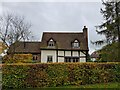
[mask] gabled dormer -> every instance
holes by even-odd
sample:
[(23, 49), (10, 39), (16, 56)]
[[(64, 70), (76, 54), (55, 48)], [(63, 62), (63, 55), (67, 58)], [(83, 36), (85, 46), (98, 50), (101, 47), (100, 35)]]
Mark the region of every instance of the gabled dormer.
[(55, 47), (55, 42), (51, 37), (48, 41), (47, 46), (50, 47)]
[(80, 48), (80, 43), (76, 38), (72, 43), (72, 48)]

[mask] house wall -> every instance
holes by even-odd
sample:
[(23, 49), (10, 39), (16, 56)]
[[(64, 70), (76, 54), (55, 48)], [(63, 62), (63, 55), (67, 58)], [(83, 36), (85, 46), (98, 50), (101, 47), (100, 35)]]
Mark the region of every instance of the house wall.
[(58, 62), (64, 62), (64, 57), (79, 57), (80, 62), (86, 62), (86, 56), (83, 52), (77, 51), (58, 51)]
[(80, 52), (80, 56), (87, 56), (82, 52)]
[(80, 62), (86, 62), (86, 58), (80, 58)]
[(92, 61), (96, 61), (97, 58), (91, 58)]
[(37, 57), (37, 58), (38, 59), (33, 61), (40, 62), (41, 62), (41, 54), (31, 54), (33, 55), (33, 59)]
[(79, 52), (77, 51), (73, 51), (72, 54), (72, 56), (77, 57), (79, 57)]
[(71, 51), (65, 51), (65, 56), (71, 56)]
[(58, 51), (58, 56), (64, 56), (64, 51)]
[(64, 62), (64, 57), (58, 57), (58, 62)]
[(47, 62), (47, 58), (48, 56), (52, 56), (53, 58), (53, 62), (56, 62), (57, 58), (56, 60), (56, 50), (41, 50), (41, 61), (42, 63), (46, 63)]
[(86, 62), (86, 55), (82, 52), (80, 52), (80, 62)]
[[(61, 51), (57, 50), (59, 51), (55, 50), (41, 50), (41, 61), (42, 63), (46, 63), (47, 62), (47, 58), (48, 56), (52, 56), (53, 58), (53, 62), (58, 62), (56, 61), (60, 62), (64, 62), (64, 57), (79, 57), (79, 61), (82, 62), (86, 62), (86, 55), (83, 53), (79, 51)], [(58, 55), (57, 56), (57, 54), (58, 54)]]

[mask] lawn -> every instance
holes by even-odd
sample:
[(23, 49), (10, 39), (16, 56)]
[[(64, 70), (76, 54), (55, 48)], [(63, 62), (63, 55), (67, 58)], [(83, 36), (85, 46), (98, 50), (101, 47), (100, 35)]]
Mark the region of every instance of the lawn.
[(104, 83), (100, 84), (94, 84), (88, 85), (74, 86), (67, 86), (59, 87), (55, 87), (41, 88), (35, 88), (33, 89), (34, 88), (22, 89), (6, 89), (9, 90), (64, 90), (68, 89), (77, 90), (85, 88), (120, 88), (120, 83), (107, 83), (103, 84)]

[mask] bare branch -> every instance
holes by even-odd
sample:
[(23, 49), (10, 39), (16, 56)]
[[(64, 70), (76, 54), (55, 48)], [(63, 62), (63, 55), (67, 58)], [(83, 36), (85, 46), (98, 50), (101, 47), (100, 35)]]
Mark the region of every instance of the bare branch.
[(24, 20), (26, 19), (22, 16), (17, 15), (9, 13), (5, 14), (4, 16), (0, 16), (0, 38), (7, 46), (12, 45), (10, 44), (17, 42), (15, 41), (19, 41), (23, 39), (24, 40), (28, 39), (29, 35), (30, 35), (30, 31), (29, 30), (31, 26), (32, 25)]

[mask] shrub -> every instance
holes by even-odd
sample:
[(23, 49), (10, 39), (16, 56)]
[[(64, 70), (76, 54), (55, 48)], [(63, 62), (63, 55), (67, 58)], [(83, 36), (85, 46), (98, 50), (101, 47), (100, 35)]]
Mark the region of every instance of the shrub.
[(29, 72), (26, 72), (28, 76), (27, 77), (25, 80), (25, 84), (26, 82), (25, 86), (30, 87), (41, 87), (48, 86), (48, 81), (47, 81), (48, 79), (48, 75), (45, 69), (49, 66), (46, 64), (36, 64), (34, 65), (30, 65), (27, 67), (31, 68), (27, 71)]
[(39, 87), (53, 87), (62, 86), (75, 85), (80, 86), (78, 85), (89, 84), (103, 83), (114, 82), (120, 82), (120, 63), (55, 63), (47, 64), (49, 63), (44, 64), (40, 63), (42, 64), (26, 64), (22, 65), (22, 64), (17, 65), (15, 64), (11, 64), (3, 65), (3, 84), (3, 88), (27, 88), (32, 87), (30, 88)]
[(27, 73), (25, 72), (27, 72), (29, 67), (25, 65), (5, 65), (7, 66), (4, 65), (2, 69), (2, 84), (4, 88), (20, 88), (24, 87), (25, 83), (26, 82), (24, 82), (27, 76)]
[(48, 64), (48, 69), (47, 67), (46, 71), (49, 77), (48, 78), (49, 82), (49, 86), (53, 86), (51, 87), (58, 86), (63, 86), (66, 82), (67, 84), (67, 80), (66, 80), (68, 77), (68, 72), (66, 64), (62, 63), (56, 63), (54, 64)]
[(15, 54), (13, 55), (7, 55), (3, 57), (3, 61), (1, 62), (6, 63), (28, 63), (32, 62), (32, 54)]

